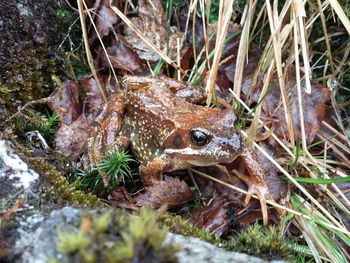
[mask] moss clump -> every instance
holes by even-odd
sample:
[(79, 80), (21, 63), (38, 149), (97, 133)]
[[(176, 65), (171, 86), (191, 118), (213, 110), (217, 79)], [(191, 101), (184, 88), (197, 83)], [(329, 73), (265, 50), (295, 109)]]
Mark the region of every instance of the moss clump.
[(290, 248), (287, 241), (282, 238), (282, 233), (280, 229), (276, 227), (270, 226), (269, 228), (265, 228), (261, 225), (256, 223), (257, 224), (250, 225), (244, 229), (236, 236), (235, 236), (230, 240), (224, 243), (223, 247), (228, 250), (232, 250), (258, 256), (262, 258), (270, 260), (273, 259), (279, 259), (283, 258), (293, 262), (293, 253)]
[(160, 218), (160, 220), (171, 232), (180, 234), (186, 236), (190, 236), (199, 238), (215, 245), (219, 246), (223, 241), (222, 239), (218, 237), (213, 234), (206, 231), (191, 224), (180, 216), (176, 215), (172, 215), (169, 213), (164, 213)]
[(137, 215), (130, 214), (120, 210), (108, 211), (96, 218), (89, 216), (82, 218), (80, 229), (68, 232), (60, 232), (58, 236), (57, 247), (58, 251), (73, 260), (69, 262), (129, 262), (133, 261), (138, 262), (177, 262), (174, 253), (179, 250), (175, 245), (163, 245), (167, 233), (166, 229), (158, 224), (154, 212), (144, 209)]
[(160, 219), (162, 223), (168, 227), (171, 231), (182, 235), (196, 237), (206, 241), (212, 244), (223, 248), (227, 250), (245, 253), (252, 255), (255, 255), (268, 260), (275, 259), (286, 259), (294, 262), (294, 254), (292, 250), (292, 242), (289, 243), (282, 238), (282, 233), (280, 229), (275, 227), (264, 228), (262, 225), (256, 224), (248, 226), (236, 235), (232, 235), (227, 239), (220, 238), (202, 229), (196, 227), (192, 225), (184, 219), (179, 216), (174, 216), (166, 212)]
[(58, 172), (54, 166), (43, 160), (37, 159), (32, 159), (30, 162), (34, 167), (36, 171), (44, 177), (44, 183), (46, 183), (43, 187), (44, 193), (48, 195), (50, 199), (49, 201), (70, 205), (74, 204), (79, 207), (100, 207), (104, 204), (94, 195), (90, 193), (87, 194), (81, 191), (76, 189), (73, 185), (70, 185), (66, 178), (62, 176), (60, 172)]

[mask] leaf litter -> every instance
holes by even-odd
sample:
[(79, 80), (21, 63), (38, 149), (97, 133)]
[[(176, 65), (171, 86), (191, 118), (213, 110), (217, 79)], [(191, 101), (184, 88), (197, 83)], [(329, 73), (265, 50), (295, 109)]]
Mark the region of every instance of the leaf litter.
[[(94, 21), (97, 28), (97, 32), (90, 27), (89, 37), (97, 71), (104, 90), (109, 95), (119, 89), (119, 84), (122, 77), (129, 74), (142, 76), (150, 74), (161, 58), (156, 51), (152, 48), (119, 18), (106, 0), (95, 1), (94, 9)], [(136, 10), (130, 7), (126, 9), (124, 5), (118, 6), (120, 10), (127, 10), (126, 15), (144, 33), (144, 37), (171, 58), (175, 58), (177, 45), (175, 39), (181, 40), (180, 65), (184, 72), (195, 69), (197, 80), (204, 88), (209, 74), (207, 67), (200, 71), (200, 66), (206, 64), (204, 53), (199, 59), (198, 56), (208, 43), (207, 55), (214, 51), (215, 45), (215, 37), (207, 40), (200, 23), (196, 22), (193, 33), (193, 18), (189, 19), (190, 24), (186, 33), (184, 26), (176, 27), (166, 19), (165, 12), (159, 1), (145, 1), (140, 1)], [(105, 106), (95, 79), (91, 76), (79, 79), (78, 83), (68, 80), (63, 82), (61, 94), (54, 94), (55, 99), (49, 106), (58, 113), (61, 123), (55, 137), (56, 148), (64, 155), (76, 158), (84, 151), (84, 145), (94, 121)], [(256, 200), (251, 200), (247, 208), (244, 204), (243, 195), (207, 179), (196, 176), (195, 181), (200, 194), (206, 201), (202, 208), (192, 210), (190, 222), (220, 236), (227, 234), (234, 227), (241, 227), (263, 218)], [(267, 122), (276, 136), (282, 140), (288, 139), (288, 130), (281, 103), (281, 97), (277, 73), (272, 74), (271, 82), (263, 101), (259, 101), (263, 84), (263, 72), (258, 70), (262, 52), (257, 46), (252, 45), (249, 49), (249, 55), (243, 69), (242, 90), (241, 95), (250, 107), (254, 108), (257, 104), (262, 103), (262, 111), (260, 117)], [(194, 198), (194, 184), (188, 180), (181, 180), (168, 173), (164, 180), (142, 190), (131, 192), (127, 185), (117, 187), (107, 195), (113, 205), (131, 209), (147, 206), (156, 209), (167, 209), (182, 206)], [(233, 86), (240, 40), (241, 26), (230, 22), (218, 69), (215, 88), (217, 97), (222, 99), (221, 108), (230, 105), (233, 100), (230, 90)], [(304, 110), (305, 133), (308, 144), (315, 141), (325, 116), (327, 107), (325, 103), (330, 97), (329, 89), (318, 83), (312, 82), (312, 93), (308, 94), (302, 87), (302, 106)], [(286, 203), (289, 191), (287, 182), (281, 179), (277, 169), (265, 156), (259, 155), (259, 162), (266, 173), (266, 180), (272, 195), (276, 201), (281, 200)], [(292, 114), (292, 122), (296, 137), (300, 139), (301, 133), (295, 70), (292, 65), (285, 73), (285, 84), (289, 110)], [(206, 167), (199, 170), (244, 189), (246, 185), (235, 176), (229, 176), (217, 167)], [(272, 157), (285, 158), (284, 153), (273, 138), (269, 137), (259, 142)], [(278, 224), (281, 218), (273, 208), (268, 209), (270, 224)], [(190, 6), (184, 6), (179, 13), (178, 21), (188, 21), (186, 11)], [(208, 27), (207, 36), (215, 35), (217, 27), (214, 23)], [(166, 66), (160, 71), (171, 75), (174, 70), (171, 66)], [(193, 36), (197, 41), (196, 49), (192, 50)], [(116, 71), (117, 80), (110, 73), (111, 67)], [(239, 166), (239, 162), (234, 162), (230, 168)], [(347, 183), (340, 186), (347, 192)], [(98, 36), (103, 40), (104, 46), (97, 40)], [(260, 134), (267, 131), (260, 127)], [(85, 93), (85, 97), (81, 101), (81, 93)], [(184, 80), (188, 80), (188, 75), (183, 75)], [(257, 76), (256, 84), (251, 82)]]

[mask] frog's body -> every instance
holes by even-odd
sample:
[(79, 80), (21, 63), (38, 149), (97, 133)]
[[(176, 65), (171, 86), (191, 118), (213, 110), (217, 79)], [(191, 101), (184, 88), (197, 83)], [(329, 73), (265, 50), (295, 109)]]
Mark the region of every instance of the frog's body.
[[(188, 102), (183, 98), (179, 98), (175, 96), (168, 90), (163, 90), (160, 92), (158, 86), (151, 85), (130, 94), (126, 108), (127, 109), (126, 120), (130, 130), (130, 137), (132, 148), (138, 158), (143, 164), (158, 158), (168, 161), (169, 170), (175, 170), (187, 168), (192, 165), (205, 166), (218, 163), (230, 163), (242, 152), (243, 146), (240, 133), (234, 127), (234, 117), (232, 113), (227, 110), (214, 109), (200, 106)], [(191, 137), (192, 134), (197, 132), (203, 134), (206, 139), (202, 146), (197, 144)]]
[[(164, 81), (157, 78), (126, 77), (123, 81), (124, 88), (129, 91), (125, 101), (123, 94), (113, 94), (106, 108), (99, 119), (99, 124), (89, 140), (89, 150), (93, 162), (100, 160), (104, 153), (112, 147), (116, 147), (121, 151), (130, 142), (132, 151), (142, 164), (141, 169), (146, 183), (154, 179), (158, 179), (162, 172), (183, 169), (193, 166), (207, 166), (219, 163), (230, 163), (242, 152), (243, 146), (241, 135), (234, 125), (235, 118), (231, 111), (204, 107), (187, 102), (185, 98), (176, 96), (175, 93), (184, 94), (185, 85), (172, 90), (164, 85)], [(196, 143), (195, 139), (203, 140)], [(185, 94), (193, 94), (191, 91)]]
[[(92, 129), (88, 142), (88, 155), (91, 163), (98, 163), (111, 148), (116, 148), (120, 151), (124, 149), (130, 144), (133, 152), (141, 164), (140, 169), (142, 180), (147, 185), (151, 185), (154, 180), (160, 180), (163, 172), (171, 171), (188, 168), (192, 166), (208, 166), (220, 163), (230, 163), (239, 156), (244, 156), (243, 162), (250, 166), (250, 177), (237, 175), (248, 184), (249, 189), (246, 201), (248, 202), (252, 194), (258, 195), (265, 211), (265, 220), (267, 216), (265, 198), (269, 193), (261, 171), (255, 161), (251, 161), (251, 153), (244, 146), (240, 132), (236, 129), (234, 124), (235, 118), (231, 111), (205, 107), (191, 103), (191, 101), (198, 101), (199, 94), (192, 88), (180, 82), (165, 78), (127, 76), (123, 80), (124, 92), (113, 94), (97, 120), (97, 125)], [(248, 155), (249, 161), (245, 160)]]

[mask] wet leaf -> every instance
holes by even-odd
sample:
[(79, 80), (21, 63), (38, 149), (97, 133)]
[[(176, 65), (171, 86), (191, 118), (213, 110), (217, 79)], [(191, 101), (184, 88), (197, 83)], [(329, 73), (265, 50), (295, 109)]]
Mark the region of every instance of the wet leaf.
[(227, 207), (230, 203), (223, 197), (213, 199), (208, 206), (194, 214), (192, 218), (191, 223), (198, 227), (204, 228), (208, 231), (220, 237), (228, 228), (230, 224), (234, 218), (229, 217), (229, 212)]
[[(316, 83), (312, 83), (312, 90), (311, 94), (306, 93), (304, 87), (305, 83), (301, 82), (301, 89), (302, 105), (304, 117), (305, 132), (307, 143), (311, 143), (319, 130), (326, 111), (325, 101), (329, 99), (329, 90), (322, 85)], [(263, 103), (262, 110), (263, 114), (266, 118), (270, 118), (274, 120), (275, 134), (281, 138), (289, 138), (286, 121), (283, 108), (281, 101), (280, 90), (278, 83), (277, 76), (275, 75), (269, 91)], [(297, 90), (296, 83), (295, 68), (290, 66), (289, 70), (285, 76), (286, 82), (285, 89), (286, 87), (286, 94), (289, 94), (288, 98), (289, 104), (289, 110), (291, 114), (294, 131), (296, 137), (301, 138), (300, 120)], [(256, 104), (260, 95), (261, 89), (261, 85), (256, 85), (253, 89), (251, 98)], [(244, 88), (243, 92), (247, 94), (248, 90)]]
[(51, 110), (55, 111), (59, 117), (62, 123), (69, 125), (79, 117), (82, 112), (83, 103), (80, 97), (80, 89), (79, 85), (74, 82), (70, 80), (67, 80), (62, 83), (61, 89), (57, 88), (51, 96), (54, 99), (50, 102), (48, 104)]
[(95, 40), (97, 38), (97, 34), (98, 33), (101, 39), (105, 36), (107, 36), (112, 30), (113, 32), (113, 25), (119, 22), (120, 20), (119, 18), (111, 8), (109, 2), (111, 1), (107, 0), (103, 0), (99, 1), (96, 1), (94, 5), (95, 15), (94, 20), (97, 30), (97, 33), (94, 28), (92, 27), (91, 27), (93, 34), (92, 32), (92, 37), (90, 38), (91, 42)]
[(103, 49), (101, 48), (98, 49), (97, 60), (97, 67), (100, 69), (107, 69), (111, 66), (116, 69), (127, 71), (129, 73), (139, 73), (143, 71), (144, 66), (141, 61), (137, 54), (133, 49), (128, 46), (123, 42), (123, 38), (121, 36), (116, 40), (112, 41), (112, 45), (106, 48), (110, 63), (109, 62), (105, 53)]
[[(83, 89), (85, 90), (86, 94), (85, 102), (87, 102), (88, 110), (89, 108), (89, 113), (92, 113), (95, 118), (100, 111), (103, 106), (104, 102), (101, 92), (97, 84), (95, 79), (90, 74), (90, 76), (80, 79), (80, 85), (81, 83)], [(108, 94), (106, 89), (103, 84), (104, 92), (106, 94)]]
[(192, 192), (188, 186), (184, 181), (180, 181), (178, 178), (166, 177), (165, 176), (165, 180), (159, 181), (154, 181), (152, 185), (145, 188), (145, 192), (140, 194), (136, 198), (136, 205), (141, 206), (145, 206), (150, 207), (154, 209), (157, 209), (165, 205), (168, 207), (166, 208), (175, 207), (182, 204), (188, 201), (192, 198)]
[(67, 157), (70, 157), (74, 159), (78, 157), (82, 152), (89, 134), (90, 124), (86, 117), (82, 113), (75, 121), (70, 124), (62, 123), (56, 133), (54, 141), (56, 148), (61, 154)]
[[(176, 28), (170, 28), (170, 27), (165, 17), (165, 13), (160, 0), (155, 0), (151, 2), (146, 0), (140, 0), (138, 3), (138, 16), (130, 18), (131, 23), (142, 32), (144, 39), (153, 44), (165, 54), (172, 58), (176, 57), (177, 45), (177, 38), (182, 38), (182, 33), (178, 32)], [(123, 32), (127, 43), (135, 50), (140, 58), (152, 62), (157, 62), (160, 58), (159, 54), (155, 51), (129, 27), (126, 25)]]
[(123, 208), (134, 210), (138, 210), (139, 208), (139, 206), (135, 205), (135, 198), (124, 188), (126, 187), (117, 186), (119, 187), (115, 187), (111, 193), (108, 198), (112, 203), (114, 205)]

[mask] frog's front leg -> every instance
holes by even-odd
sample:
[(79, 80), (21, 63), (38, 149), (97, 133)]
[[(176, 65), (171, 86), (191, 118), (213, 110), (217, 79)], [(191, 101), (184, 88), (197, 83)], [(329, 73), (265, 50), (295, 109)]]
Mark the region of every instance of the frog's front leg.
[(122, 127), (124, 118), (125, 104), (125, 100), (123, 94), (119, 93), (120, 94), (113, 94), (108, 103), (99, 116), (96, 120), (94, 127), (91, 129), (89, 137), (87, 141), (87, 145), (88, 149), (87, 153), (88, 157), (88, 162), (90, 170), (97, 164), (101, 163), (102, 159), (103, 159), (105, 154), (109, 152), (110, 150), (115, 149), (118, 151), (122, 151), (126, 149), (129, 143), (128, 134), (121, 134)]
[(166, 169), (167, 165), (167, 164), (163, 159), (159, 158), (158, 158), (153, 159), (153, 160), (141, 165), (140, 168), (140, 172), (142, 179), (143, 182), (145, 186), (150, 186), (155, 181), (163, 180), (162, 179), (162, 174), (165, 169)]
[(236, 170), (231, 171), (245, 183), (247, 184), (248, 188), (248, 192), (245, 199), (245, 204), (247, 205), (254, 194), (258, 197), (261, 205), (263, 220), (264, 225), (267, 225), (268, 221), (268, 214), (267, 209), (266, 200), (270, 200), (274, 201), (270, 193), (270, 191), (264, 178), (264, 172), (261, 166), (258, 161), (256, 154), (252, 151), (247, 148), (245, 148), (242, 153), (239, 157), (244, 167), (248, 170), (249, 177)]

